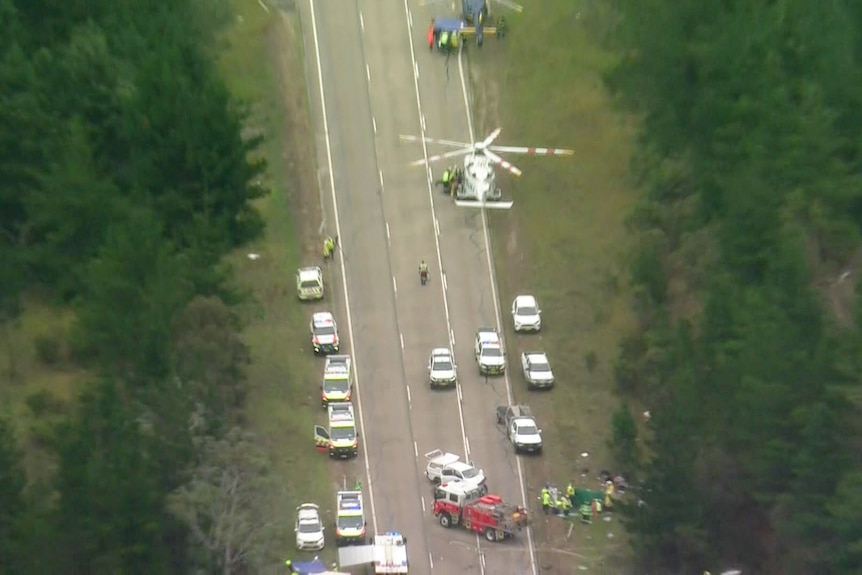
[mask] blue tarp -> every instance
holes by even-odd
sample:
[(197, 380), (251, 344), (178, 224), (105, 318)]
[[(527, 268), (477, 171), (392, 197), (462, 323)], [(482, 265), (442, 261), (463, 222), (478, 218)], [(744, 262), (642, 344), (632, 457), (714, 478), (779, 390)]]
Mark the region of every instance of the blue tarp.
[(434, 24), (434, 30), (450, 32), (459, 31), (466, 27), (466, 23), (460, 19), (446, 18), (436, 18)]
[(328, 569), (322, 562), (318, 560), (307, 562), (293, 562), (292, 567), (295, 572), (300, 575), (308, 575), (326, 572)]

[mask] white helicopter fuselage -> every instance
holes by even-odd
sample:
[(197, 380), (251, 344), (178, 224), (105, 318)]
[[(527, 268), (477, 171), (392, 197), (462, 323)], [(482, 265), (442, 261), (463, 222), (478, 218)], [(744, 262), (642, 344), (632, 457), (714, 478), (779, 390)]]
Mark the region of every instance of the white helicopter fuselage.
[(463, 182), (456, 191), (456, 199), (463, 201), (497, 201), (501, 199), (501, 191), (496, 185), (495, 171), (491, 162), (484, 155), (470, 154), (464, 158), (464, 165)]

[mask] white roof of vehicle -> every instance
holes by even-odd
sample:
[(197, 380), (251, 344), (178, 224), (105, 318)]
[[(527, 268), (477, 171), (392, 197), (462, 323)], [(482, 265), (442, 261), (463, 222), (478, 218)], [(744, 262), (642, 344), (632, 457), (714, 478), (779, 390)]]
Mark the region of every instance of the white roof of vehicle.
[(325, 368), (324, 377), (332, 379), (345, 379), (349, 377), (350, 371), (350, 357), (345, 355), (346, 356), (329, 356), (326, 361)]
[(528, 352), (523, 355), (532, 363), (545, 363), (549, 364), (547, 356), (544, 352)]
[(362, 495), (360, 491), (343, 491), (337, 493), (337, 501), (338, 507), (337, 511), (338, 515), (361, 515), (363, 508)]
[(320, 279), (322, 275), (322, 270), (318, 267), (306, 267), (298, 269), (298, 274), (301, 280), (316, 279)]
[(442, 466), (449, 466), (460, 460), (459, 456), (455, 454), (446, 452), (445, 453), (440, 450), (435, 450), (426, 454), (426, 457), (429, 461)]
[(318, 312), (313, 314), (312, 320), (314, 327), (334, 326), (335, 323), (333, 315), (329, 312)]
[(515, 299), (515, 303), (516, 307), (538, 307), (535, 297), (531, 295), (518, 295)]
[(328, 411), (330, 423), (352, 423), (354, 420), (354, 413), (352, 404), (347, 402), (341, 402), (337, 403), (329, 403), (328, 407)]
[(442, 356), (451, 357), (451, 353), (449, 349), (447, 348), (434, 348), (431, 353), (432, 357), (437, 356)]

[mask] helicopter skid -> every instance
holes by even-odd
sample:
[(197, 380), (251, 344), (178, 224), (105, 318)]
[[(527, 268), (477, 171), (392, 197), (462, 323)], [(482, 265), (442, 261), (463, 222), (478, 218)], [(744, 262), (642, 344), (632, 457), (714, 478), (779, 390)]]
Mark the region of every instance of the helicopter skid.
[(455, 204), (460, 207), (479, 208), (504, 209), (510, 209), (513, 205), (513, 201), (508, 201), (504, 202), (500, 201), (488, 201), (464, 200), (456, 200)]

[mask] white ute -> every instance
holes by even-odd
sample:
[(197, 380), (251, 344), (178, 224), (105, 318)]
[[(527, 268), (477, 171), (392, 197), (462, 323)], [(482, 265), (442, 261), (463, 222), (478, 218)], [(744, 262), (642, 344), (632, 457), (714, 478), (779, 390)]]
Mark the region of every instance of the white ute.
[(435, 485), (452, 481), (461, 481), (478, 487), (484, 496), (488, 491), (485, 474), (481, 469), (477, 469), (470, 463), (462, 461), (458, 455), (437, 449), (425, 454), (427, 461), (425, 475)]
[(514, 447), (516, 454), (521, 452), (540, 453), (543, 447), (542, 432), (528, 407), (520, 405), (512, 406), (498, 406), (496, 415), (497, 423), (505, 427), (507, 436)]
[(431, 388), (448, 387), (454, 387), (457, 382), (456, 367), (453, 360), (452, 354), (448, 348), (434, 348), (431, 353), (429, 360), (428, 368), (430, 384)]
[(530, 295), (519, 295), (514, 300), (512, 306), (512, 313), (515, 332), (530, 331), (539, 332), (541, 329), (541, 311), (534, 296)]

